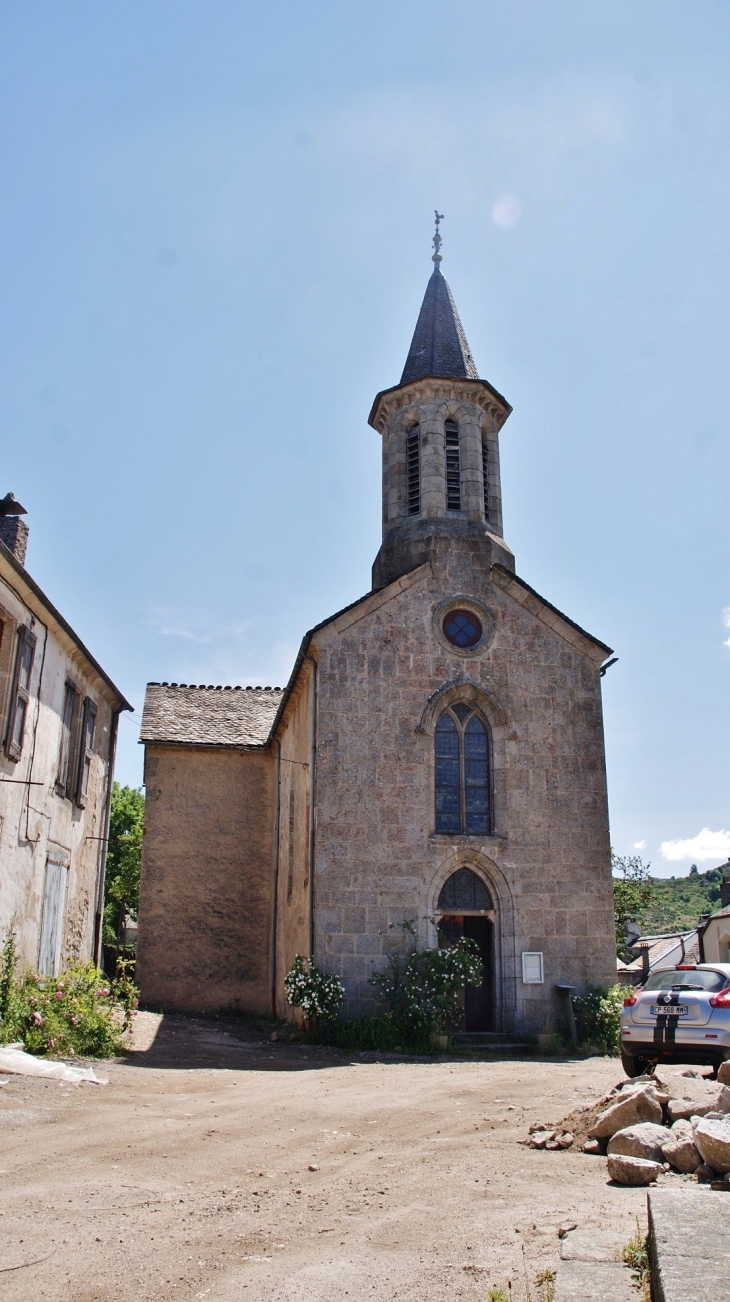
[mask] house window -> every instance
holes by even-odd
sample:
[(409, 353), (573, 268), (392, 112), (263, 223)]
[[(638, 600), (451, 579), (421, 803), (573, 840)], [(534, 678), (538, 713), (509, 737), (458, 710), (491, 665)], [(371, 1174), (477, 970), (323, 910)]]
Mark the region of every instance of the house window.
[(457, 704), (442, 714), (435, 731), (435, 766), (436, 832), (449, 834), (488, 835), (490, 830), (489, 791), (489, 748), (487, 727), (478, 714), (469, 705)]
[(69, 781), (69, 774), (72, 770), (71, 761), (71, 744), (73, 723), (78, 692), (74, 684), (67, 681), (65, 685), (64, 703), (61, 724), (61, 736), (56, 792), (63, 797), (68, 793)]
[(489, 477), (488, 446), (486, 440), (482, 440), (482, 461), (483, 483), (483, 491), (484, 511), (485, 521), (488, 523), (490, 519), (489, 500)]
[(460, 450), (458, 425), (452, 420), (446, 420), (445, 425), (446, 484), (446, 500), (447, 510), (461, 511), (460, 461)]
[(82, 722), (80, 734), (78, 774), (77, 780), (76, 803), (81, 807), (85, 807), (87, 800), (97, 712), (96, 706), (88, 697), (84, 700)]
[(409, 515), (419, 514), (421, 509), (420, 431), (417, 427), (408, 435), (406, 443), (407, 499), (407, 511)]
[(13, 677), (5, 745), (6, 753), (11, 760), (17, 761), (21, 755), (30, 701), (30, 682), (36, 643), (36, 638), (25, 625), (18, 630), (15, 666)]

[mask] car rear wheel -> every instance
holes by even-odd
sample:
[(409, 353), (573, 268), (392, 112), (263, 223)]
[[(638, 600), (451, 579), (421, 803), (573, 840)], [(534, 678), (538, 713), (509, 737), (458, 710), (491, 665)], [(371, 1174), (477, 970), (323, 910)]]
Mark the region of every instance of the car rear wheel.
[(621, 1059), (623, 1068), (626, 1075), (631, 1078), (639, 1076), (643, 1074), (648, 1070), (650, 1063), (647, 1059), (627, 1053), (623, 1046), (621, 1049)]

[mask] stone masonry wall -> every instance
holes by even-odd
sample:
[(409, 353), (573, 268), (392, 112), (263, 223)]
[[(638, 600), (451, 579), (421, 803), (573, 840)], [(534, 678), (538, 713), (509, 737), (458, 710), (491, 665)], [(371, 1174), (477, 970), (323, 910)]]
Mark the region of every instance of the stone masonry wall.
[(213, 1010), (233, 1007), (268, 1015), (272, 1009), (270, 981), (274, 831), (275, 771), (273, 753), (151, 744), (146, 747), (147, 792), (143, 849), (137, 971), (143, 1003), (168, 1009)]
[[(325, 967), (341, 974), (347, 989), (350, 1015), (373, 1008), (368, 978), (398, 940), (397, 923), (417, 917), (423, 942), (434, 941), (432, 917), (441, 885), (456, 867), (470, 865), (486, 879), (496, 902), (496, 977), (498, 1022), (505, 1030), (538, 1031), (561, 1012), (554, 983), (615, 980), (615, 960), (607, 801), (599, 671), (603, 651), (564, 626), (565, 638), (491, 580), (489, 550), (482, 541), (445, 539), (407, 587), (389, 589), (317, 633), (319, 672), (317, 725), (316, 956)], [(488, 837), (435, 836), (433, 730), (443, 706), (460, 698), (479, 705), (492, 730), (494, 834)], [(456, 593), (472, 597), (484, 608), (493, 635), (476, 656), (450, 648), (434, 627), (434, 611)], [(544, 952), (544, 985), (522, 984), (521, 952)]]

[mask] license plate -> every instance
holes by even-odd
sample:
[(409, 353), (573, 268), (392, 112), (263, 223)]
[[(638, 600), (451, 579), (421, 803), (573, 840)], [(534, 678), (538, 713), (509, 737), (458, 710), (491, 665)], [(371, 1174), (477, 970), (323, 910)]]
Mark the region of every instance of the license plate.
[(689, 1016), (689, 1005), (673, 1005), (655, 1004), (651, 1006), (650, 1012), (652, 1016)]

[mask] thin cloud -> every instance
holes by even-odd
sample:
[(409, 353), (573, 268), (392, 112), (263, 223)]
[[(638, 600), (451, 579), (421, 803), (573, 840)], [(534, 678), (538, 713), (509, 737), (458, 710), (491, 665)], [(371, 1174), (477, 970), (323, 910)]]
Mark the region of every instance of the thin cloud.
[(730, 856), (730, 831), (720, 830), (715, 832), (704, 827), (695, 837), (662, 842), (660, 848), (661, 854), (664, 859), (671, 862), (686, 860), (701, 862), (717, 860)]
[[(722, 615), (723, 625), (730, 630), (730, 606), (723, 608)], [(724, 641), (723, 645), (730, 648), (730, 637)]]
[(514, 227), (519, 221), (522, 214), (522, 206), (519, 199), (514, 195), (502, 195), (494, 204), (492, 208), (492, 220), (498, 225), (506, 229)]
[(633, 843), (633, 848), (640, 851), (645, 849), (647, 843), (645, 839), (643, 839)]
[(197, 643), (207, 643), (211, 641), (210, 636), (197, 634), (188, 629), (179, 627), (163, 627), (158, 630), (160, 635), (178, 637)]

